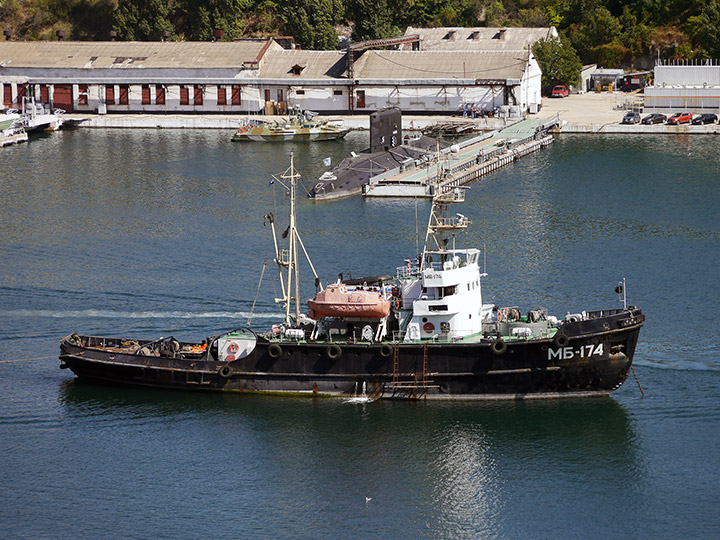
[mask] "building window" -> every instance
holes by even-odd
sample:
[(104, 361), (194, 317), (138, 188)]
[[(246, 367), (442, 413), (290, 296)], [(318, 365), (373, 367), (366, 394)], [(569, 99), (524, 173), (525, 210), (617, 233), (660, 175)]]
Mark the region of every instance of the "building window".
[(305, 95), (305, 91), (303, 90), (296, 90), (296, 95)]
[(180, 88), (180, 105), (188, 105), (189, 103), (189, 89), (185, 86), (181, 85)]
[(166, 90), (164, 86), (160, 85), (156, 86), (156, 104), (163, 105), (165, 105), (166, 101)]
[(114, 86), (113, 85), (109, 85), (105, 87), (105, 103), (107, 104), (114, 105), (115, 103), (114, 90)]
[(284, 92), (282, 89), (278, 89), (277, 92), (277, 102), (284, 102)]
[(225, 87), (221, 86), (217, 86), (217, 104), (220, 105), (226, 105), (227, 103), (226, 95), (226, 91)]
[(151, 104), (151, 97), (150, 86), (148, 85), (142, 85), (142, 95), (141, 102), (143, 105), (147, 105)]
[(307, 65), (301, 65), (297, 64), (293, 66), (292, 65), (291, 72), (292, 74), (297, 76), (301, 75), (302, 72), (306, 66)]
[(232, 101), (232, 105), (240, 105), (241, 103), (241, 86), (239, 85), (233, 85), (232, 88), (232, 95), (231, 97)]
[(341, 90), (334, 90), (333, 93), (336, 96), (341, 96), (343, 95), (343, 91)]
[(129, 86), (127, 85), (120, 85), (119, 88), (119, 104), (122, 105), (127, 105), (129, 102)]
[(357, 108), (365, 108), (365, 91), (361, 90), (357, 90), (356, 96), (357, 96), (356, 100), (356, 104)]
[(194, 105), (203, 105), (203, 93), (204, 87), (200, 85), (195, 85), (194, 88)]
[(78, 85), (78, 104), (81, 105), (87, 105), (88, 103), (88, 85)]

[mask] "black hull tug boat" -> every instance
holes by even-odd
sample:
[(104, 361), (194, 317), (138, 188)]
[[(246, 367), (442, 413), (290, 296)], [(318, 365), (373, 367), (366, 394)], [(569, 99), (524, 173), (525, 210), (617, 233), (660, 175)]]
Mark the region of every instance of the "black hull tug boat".
[(285, 320), (262, 335), (247, 329), (232, 330), (194, 343), (180, 342), (171, 337), (149, 340), (88, 336), (73, 334), (61, 340), (61, 368), (70, 368), (78, 377), (98, 381), (155, 387), (323, 396), (416, 399), (504, 399), (606, 396), (621, 386), (628, 376), (644, 316), (639, 308), (631, 307), (569, 314), (560, 321), (541, 308), (522, 314), (518, 308), (482, 304), (479, 250), (472, 248), (455, 249), (454, 234), (471, 224), (465, 216), (446, 212), (450, 204), (464, 200), (464, 192), (458, 189), (435, 195), (422, 253), (415, 262), (406, 259), (395, 275), (340, 282), (323, 289), (316, 274), (317, 294), (307, 315), (300, 313), (298, 247), (307, 255), (295, 223), (295, 172), (292, 164), (283, 176), (290, 194), (290, 223), (286, 249), (279, 249), (272, 214), (266, 215), (271, 224), (282, 294), (276, 301), (285, 307)]

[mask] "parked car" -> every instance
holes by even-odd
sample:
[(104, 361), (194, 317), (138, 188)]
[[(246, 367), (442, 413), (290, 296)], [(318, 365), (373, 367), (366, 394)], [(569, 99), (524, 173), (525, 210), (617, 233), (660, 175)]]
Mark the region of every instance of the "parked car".
[(692, 124), (696, 125), (707, 124), (715, 123), (718, 118), (716, 114), (706, 113), (705, 114), (701, 114), (692, 119)]
[(643, 118), (641, 122), (643, 124), (662, 124), (666, 122), (667, 118), (666, 114), (656, 113), (652, 113)]
[(553, 89), (551, 95), (551, 97), (561, 97), (559, 98), (567, 97), (569, 94), (569, 89), (564, 85), (556, 85)]
[(690, 123), (692, 119), (692, 114), (689, 112), (680, 112), (674, 114), (667, 119), (667, 124), (677, 124)]
[(628, 111), (622, 119), (620, 123), (623, 124), (635, 124), (640, 122), (641, 121), (640, 114), (636, 112), (632, 111)]

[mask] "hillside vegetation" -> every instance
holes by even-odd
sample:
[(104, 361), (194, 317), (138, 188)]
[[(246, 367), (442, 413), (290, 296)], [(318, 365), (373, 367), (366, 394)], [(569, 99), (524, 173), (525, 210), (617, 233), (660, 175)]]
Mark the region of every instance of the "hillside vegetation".
[(223, 29), (223, 39), (292, 35), (301, 47), (308, 49), (337, 49), (339, 35), (347, 34), (356, 41), (401, 35), (406, 27), (469, 26), (556, 26), (563, 37), (557, 46), (565, 57), (575, 54), (581, 63), (596, 63), (604, 67), (649, 68), (656, 58), (694, 60), (720, 57), (720, 0), (358, 0), (0, 0), (0, 28), (12, 31), (13, 39), (34, 40), (56, 39), (56, 30), (64, 30), (66, 40), (107, 40), (112, 29), (120, 40), (158, 40), (168, 31), (172, 40), (212, 40), (213, 29)]

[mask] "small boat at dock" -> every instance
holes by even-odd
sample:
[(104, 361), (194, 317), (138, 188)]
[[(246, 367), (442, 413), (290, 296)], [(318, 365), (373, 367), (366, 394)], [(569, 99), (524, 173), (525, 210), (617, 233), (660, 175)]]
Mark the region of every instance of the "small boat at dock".
[(344, 129), (337, 124), (326, 121), (314, 121), (315, 113), (296, 109), (289, 118), (270, 122), (262, 122), (254, 120), (248, 121), (242, 125), (232, 137), (232, 141), (245, 142), (253, 141), (260, 142), (303, 141), (323, 141), (336, 140), (345, 136), (350, 130)]

